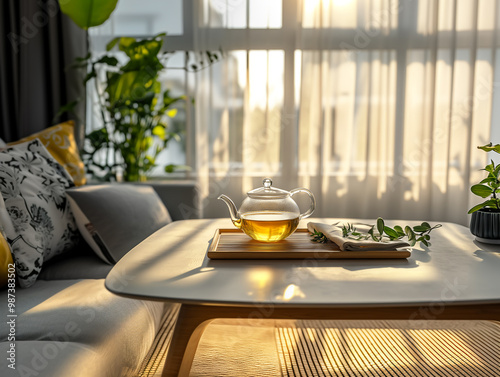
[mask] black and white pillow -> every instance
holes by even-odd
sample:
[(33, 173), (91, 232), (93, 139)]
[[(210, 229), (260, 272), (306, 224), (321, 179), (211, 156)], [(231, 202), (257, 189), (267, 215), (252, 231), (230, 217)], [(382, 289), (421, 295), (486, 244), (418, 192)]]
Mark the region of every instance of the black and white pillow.
[(18, 280), (21, 287), (28, 287), (34, 284), (44, 262), (70, 249), (79, 242), (80, 236), (65, 193), (66, 189), (74, 186), (72, 179), (63, 167), (55, 161), (39, 140), (35, 139), (0, 151), (0, 191), (4, 203), (0, 203), (0, 212), (4, 212), (0, 218), (14, 257)]

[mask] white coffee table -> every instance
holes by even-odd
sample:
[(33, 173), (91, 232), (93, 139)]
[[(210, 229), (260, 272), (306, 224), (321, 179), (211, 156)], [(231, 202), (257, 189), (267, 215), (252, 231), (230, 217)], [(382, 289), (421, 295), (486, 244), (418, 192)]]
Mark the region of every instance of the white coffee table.
[[(232, 228), (230, 220), (213, 220), (191, 220), (174, 222), (155, 233), (136, 247), (117, 263), (106, 279), (106, 286), (111, 292), (125, 297), (175, 302), (182, 304), (162, 376), (188, 375), (199, 340), (206, 326), (215, 318), (331, 319), (405, 319), (409, 320), (448, 319), (469, 319), (500, 320), (500, 247), (476, 243), (466, 227), (449, 223), (432, 233), (432, 245), (430, 249), (415, 248), (410, 259), (393, 260), (211, 260), (205, 255), (216, 228)], [(332, 223), (340, 219), (308, 219), (323, 222)], [(307, 221), (303, 221), (299, 227), (306, 227)], [(408, 221), (404, 224), (415, 225), (418, 223)]]

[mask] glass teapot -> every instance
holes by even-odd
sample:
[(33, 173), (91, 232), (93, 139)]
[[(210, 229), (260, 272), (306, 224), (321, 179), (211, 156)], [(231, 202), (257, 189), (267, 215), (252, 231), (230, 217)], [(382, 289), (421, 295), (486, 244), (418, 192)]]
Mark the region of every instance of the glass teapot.
[[(313, 212), (315, 208), (315, 198), (310, 190), (303, 188), (299, 188), (288, 191), (272, 187), (272, 180), (266, 177), (263, 181), (263, 187), (257, 188), (248, 192), (239, 210), (238, 211), (233, 201), (227, 195), (221, 195), (217, 198), (224, 201), (228, 206), (233, 224), (238, 228), (243, 230), (249, 236), (257, 241), (268, 242), (276, 242), (284, 239), (293, 233), (296, 229), (299, 223), (300, 219), (309, 217)], [(309, 209), (305, 212), (301, 214), (299, 208), (292, 196), (300, 192), (305, 193), (309, 195), (311, 203)]]

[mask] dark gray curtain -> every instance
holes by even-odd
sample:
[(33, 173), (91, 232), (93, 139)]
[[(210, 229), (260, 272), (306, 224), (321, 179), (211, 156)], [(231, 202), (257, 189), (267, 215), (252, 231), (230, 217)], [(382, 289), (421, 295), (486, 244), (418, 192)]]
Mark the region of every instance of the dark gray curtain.
[(82, 83), (84, 72), (68, 68), (75, 58), (83, 56), (87, 53), (87, 33), (74, 24), (68, 17), (60, 12), (57, 0), (0, 0), (0, 138), (7, 142), (13, 141), (48, 127), (60, 121), (71, 119), (77, 120), (76, 138), (79, 142), (83, 134), (83, 124), (85, 112), (85, 101), (81, 100), (73, 114), (65, 114), (58, 119), (54, 118), (62, 106), (86, 95)]

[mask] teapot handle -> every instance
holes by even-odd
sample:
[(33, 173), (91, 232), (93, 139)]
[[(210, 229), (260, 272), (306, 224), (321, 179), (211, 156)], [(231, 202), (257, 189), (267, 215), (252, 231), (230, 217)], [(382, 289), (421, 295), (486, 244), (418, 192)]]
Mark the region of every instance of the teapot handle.
[(305, 188), (298, 188), (290, 190), (290, 197), (291, 197), (295, 194), (301, 192), (308, 194), (311, 201), (311, 204), (309, 209), (305, 212), (301, 214), (300, 213), (299, 219), (307, 218), (307, 217), (311, 216), (314, 211), (316, 206), (316, 202), (314, 196), (311, 191)]

